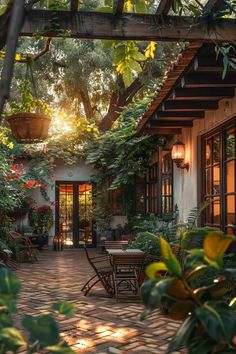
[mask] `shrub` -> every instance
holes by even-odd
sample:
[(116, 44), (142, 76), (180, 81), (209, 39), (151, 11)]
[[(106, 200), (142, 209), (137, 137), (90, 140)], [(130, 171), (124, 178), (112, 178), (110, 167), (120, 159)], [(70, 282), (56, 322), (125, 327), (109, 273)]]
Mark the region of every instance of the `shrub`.
[(149, 232), (140, 232), (134, 240), (130, 242), (128, 248), (135, 249), (139, 249), (143, 251), (145, 253), (146, 257), (145, 263), (147, 264), (150, 263), (149, 258), (148, 256), (151, 255), (160, 256), (160, 248), (159, 237)]
[(47, 236), (49, 231), (53, 224), (53, 213), (51, 207), (47, 205), (44, 205), (37, 208), (31, 208), (31, 209), (29, 213), (29, 223), (32, 227), (35, 233), (42, 235)]
[(221, 232), (219, 229), (211, 227), (203, 227), (201, 228), (195, 228), (188, 230), (186, 230), (181, 238), (181, 243), (180, 241), (181, 249), (182, 251), (196, 248), (201, 249), (203, 246), (203, 242), (208, 233), (213, 231), (217, 231)]
[[(233, 239), (233, 236), (224, 236), (221, 232), (215, 231), (211, 231), (205, 236), (202, 250), (196, 249), (188, 251), (189, 255), (187, 256), (182, 266), (172, 252), (170, 247), (166, 241), (160, 237), (160, 245), (163, 262), (158, 262), (151, 264), (147, 267), (146, 272), (150, 280), (143, 285), (142, 289), (142, 298), (149, 312), (158, 308), (163, 313), (176, 320), (182, 320), (183, 322), (177, 331), (169, 344), (168, 353), (179, 351), (182, 347), (187, 347), (189, 353), (193, 354), (230, 353), (236, 353), (236, 346), (235, 342), (236, 328), (235, 298), (228, 303), (225, 299), (225, 295), (229, 291), (227, 279), (228, 275), (235, 278), (235, 269), (223, 268), (223, 256)], [(212, 283), (204, 287), (193, 288), (191, 284), (193, 279), (200, 276), (206, 271), (212, 269), (221, 271), (221, 277), (215, 276)], [(163, 271), (168, 272), (169, 276), (164, 279), (160, 279), (159, 273)]]

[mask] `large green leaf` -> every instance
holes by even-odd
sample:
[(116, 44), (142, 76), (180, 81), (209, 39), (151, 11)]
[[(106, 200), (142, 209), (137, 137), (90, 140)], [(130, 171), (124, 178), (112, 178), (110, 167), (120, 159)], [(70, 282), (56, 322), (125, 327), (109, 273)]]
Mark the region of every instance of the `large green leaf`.
[(19, 280), (15, 274), (7, 269), (1, 268), (0, 271), (0, 301), (1, 305), (6, 306), (9, 311), (12, 312), (16, 312), (16, 300), (17, 300), (21, 285)]
[(23, 336), (19, 330), (13, 327), (6, 327), (1, 329), (0, 336), (1, 341), (3, 342), (8, 350), (12, 350), (15, 353), (17, 349), (26, 345), (26, 342)]
[(235, 237), (231, 236), (226, 236), (222, 235), (222, 232), (218, 231), (219, 232), (216, 231), (209, 233), (206, 237), (204, 241), (204, 251), (206, 256), (212, 261), (217, 261), (219, 257), (222, 257), (224, 253), (227, 249)]
[(51, 315), (45, 314), (47, 315), (40, 315), (34, 318), (34, 317), (27, 315), (23, 318), (22, 324), (30, 334), (29, 339), (31, 343), (38, 341), (42, 347), (55, 345), (58, 343), (59, 339), (59, 332), (57, 323)]
[(181, 266), (179, 262), (173, 253), (170, 246), (166, 240), (164, 238), (160, 237), (160, 241), (161, 253), (164, 261), (166, 265), (170, 271), (172, 273), (175, 275), (180, 277), (182, 275), (182, 271)]
[(214, 341), (210, 338), (206, 336), (200, 336), (202, 337), (198, 337), (193, 341), (191, 341), (191, 343), (188, 348), (189, 352), (187, 353), (192, 354), (207, 354), (212, 353), (213, 348), (216, 346), (216, 342)]
[(180, 327), (172, 339), (169, 345), (168, 349), (168, 353), (172, 353), (171, 352), (180, 350), (185, 344), (189, 339), (189, 338), (192, 334), (197, 324), (195, 316), (189, 316)]
[(200, 307), (195, 310), (196, 316), (203, 326), (206, 332), (211, 338), (217, 342), (223, 341), (229, 343), (230, 343), (235, 335), (236, 331), (236, 315), (229, 306), (225, 303), (221, 301), (216, 302), (210, 301), (204, 304), (204, 305)]
[(153, 282), (155, 281), (150, 281), (144, 284), (141, 289), (141, 295), (144, 303), (150, 310), (157, 308), (160, 304), (163, 295), (166, 290), (171, 284), (175, 279), (176, 278), (166, 278), (168, 279), (161, 280), (155, 283)]
[(168, 270), (169, 270), (164, 262), (155, 262), (148, 265), (145, 270), (146, 275), (151, 279), (153, 279), (157, 278), (157, 274), (160, 272), (168, 272)]

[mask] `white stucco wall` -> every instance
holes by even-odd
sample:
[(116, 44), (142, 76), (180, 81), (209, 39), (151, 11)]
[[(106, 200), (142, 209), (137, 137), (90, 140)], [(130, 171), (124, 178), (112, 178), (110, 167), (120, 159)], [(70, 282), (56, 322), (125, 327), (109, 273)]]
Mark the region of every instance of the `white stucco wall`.
[(198, 137), (217, 127), (219, 125), (236, 116), (236, 95), (231, 99), (224, 99), (220, 101), (218, 110), (214, 111), (207, 111), (205, 114), (205, 119), (199, 119), (194, 121), (193, 128), (186, 128), (182, 129), (182, 140), (185, 144), (186, 154), (185, 162), (190, 162), (190, 167), (189, 171), (179, 169), (174, 165), (174, 204), (177, 204), (180, 212), (179, 216), (180, 220), (185, 220), (189, 210), (197, 205), (197, 197), (198, 193), (197, 188), (197, 181), (200, 176), (197, 163), (197, 143)]

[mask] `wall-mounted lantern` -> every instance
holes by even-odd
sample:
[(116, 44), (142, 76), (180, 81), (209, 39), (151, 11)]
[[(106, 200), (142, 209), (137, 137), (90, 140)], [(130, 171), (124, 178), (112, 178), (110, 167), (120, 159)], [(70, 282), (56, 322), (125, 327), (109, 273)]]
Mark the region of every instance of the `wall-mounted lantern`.
[(185, 145), (179, 140), (177, 140), (177, 141), (172, 147), (171, 155), (172, 159), (175, 163), (178, 168), (185, 169), (189, 170), (189, 163), (183, 163), (185, 158)]

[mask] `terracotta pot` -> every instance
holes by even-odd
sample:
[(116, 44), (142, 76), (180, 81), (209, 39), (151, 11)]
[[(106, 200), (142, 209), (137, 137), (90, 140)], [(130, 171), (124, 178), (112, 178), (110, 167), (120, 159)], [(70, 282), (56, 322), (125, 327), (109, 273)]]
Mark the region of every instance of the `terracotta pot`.
[(37, 113), (19, 113), (8, 117), (8, 121), (10, 125), (13, 137), (15, 138), (17, 142), (22, 143), (36, 143), (44, 141), (47, 138), (49, 126), (51, 119), (50, 117)]

